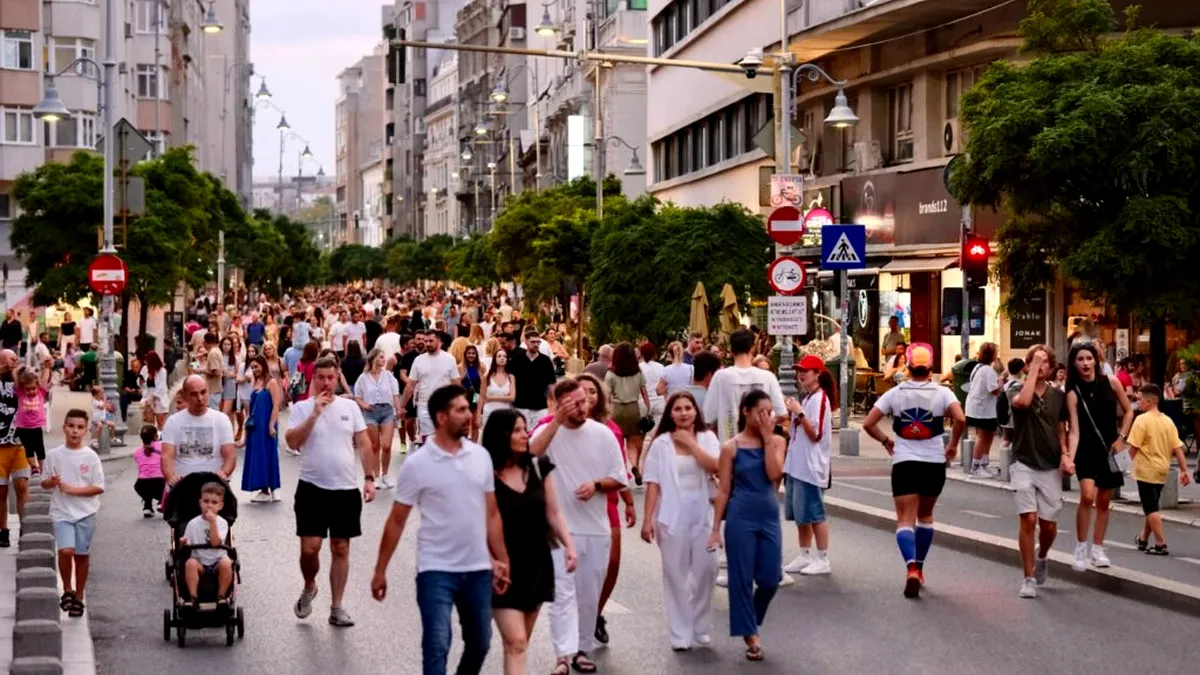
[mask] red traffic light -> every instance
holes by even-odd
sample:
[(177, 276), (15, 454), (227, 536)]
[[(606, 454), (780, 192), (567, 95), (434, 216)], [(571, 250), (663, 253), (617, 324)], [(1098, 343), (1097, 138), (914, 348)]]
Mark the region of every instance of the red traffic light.
[(990, 255), (990, 248), (987, 242), (984, 240), (978, 239), (980, 240), (968, 240), (967, 253), (968, 257), (987, 259)]

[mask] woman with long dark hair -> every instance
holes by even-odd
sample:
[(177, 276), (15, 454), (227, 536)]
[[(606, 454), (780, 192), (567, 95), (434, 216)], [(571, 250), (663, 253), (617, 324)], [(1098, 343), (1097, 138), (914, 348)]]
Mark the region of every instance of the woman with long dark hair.
[[(784, 572), (808, 575), (828, 574), (832, 571), (828, 557), (829, 529), (823, 499), (823, 491), (830, 487), (831, 446), (833, 413), (838, 407), (837, 390), (831, 374), (825, 369), (823, 359), (814, 355), (806, 355), (795, 367), (799, 400), (788, 397), (785, 402), (791, 417), (791, 439), (785, 462), (785, 517), (796, 524), (801, 553), (784, 568)], [(815, 537), (817, 550), (815, 556), (811, 550)]]
[(167, 381), (167, 371), (162, 360), (154, 350), (150, 350), (145, 354), (144, 365), (140, 372), (142, 383), (142, 398), (143, 410), (149, 412), (143, 414), (146, 422), (150, 421), (152, 416), (155, 426), (161, 429), (167, 417), (169, 392)]
[(757, 631), (782, 578), (781, 532), (776, 485), (782, 476), (785, 451), (783, 439), (774, 434), (775, 416), (770, 396), (764, 390), (752, 390), (743, 396), (739, 405), (738, 433), (721, 447), (713, 525), (707, 548), (716, 549), (722, 545), (721, 522), (725, 519), (725, 536), (730, 543), (726, 550), (731, 636), (741, 636), (746, 644), (745, 657), (752, 661), (760, 661), (765, 657)]
[(356, 340), (350, 340), (347, 345), (344, 354), (344, 358), (340, 359), (341, 372), (346, 381), (346, 383), (351, 389), (356, 385), (357, 381), (362, 374), (370, 365), (370, 359), (364, 359), (362, 345)]
[(511, 409), (516, 394), (515, 378), (507, 371), (508, 355), (504, 350), (497, 350), (483, 383), (479, 408), (477, 427), (481, 429), (485, 428), (490, 415), (498, 410)]
[(477, 413), (483, 376), (483, 368), (481, 364), (478, 348), (468, 343), (462, 350), (462, 358), (458, 362), (458, 369), (462, 386), (467, 390), (468, 400), (472, 414), (472, 423), (470, 431), (470, 438), (474, 439), (479, 437), (480, 429), (477, 423), (478, 419)]
[(252, 386), (245, 425), (245, 454), (242, 479), (242, 489), (248, 492), (259, 491), (250, 501), (257, 503), (280, 501), (275, 491), (280, 487), (281, 481), (278, 451), (278, 417), (283, 395), (280, 383), (270, 375), (268, 364), (263, 356), (257, 355), (250, 360), (248, 370), (252, 378)]
[(237, 396), (237, 376), (239, 368), (239, 362), (232, 337), (227, 336), (219, 342), (220, 351), (224, 357), (222, 377), (221, 381), (222, 387), (220, 394), (221, 404), (221, 411), (227, 415), (233, 428), (237, 430), (237, 422), (234, 409)]
[(968, 391), (965, 402), (965, 411), (968, 427), (975, 429), (976, 439), (973, 455), (971, 474), (976, 477), (989, 478), (995, 477), (988, 466), (991, 446), (998, 428), (997, 419), (997, 403), (1003, 384), (994, 367), (997, 358), (998, 346), (991, 342), (984, 342), (977, 353), (977, 364), (969, 375)]
[(300, 360), (297, 364), (295, 373), (301, 378), (300, 386), (295, 388), (293, 402), (298, 402), (308, 399), (314, 372), (315, 364), (320, 354), (320, 348), (314, 341), (308, 341), (303, 348)]
[(700, 409), (694, 397), (685, 390), (668, 396), (655, 440), (650, 444), (645, 463), (646, 496), (641, 537), (648, 543), (657, 539), (662, 559), (664, 594), (670, 644), (677, 651), (687, 650), (694, 644), (703, 646), (711, 643), (712, 592), (718, 569), (716, 553), (706, 548), (713, 523), (713, 509), (711, 503), (711, 476), (717, 472), (720, 444), (716, 435), (707, 429)]
[(565, 549), (568, 572), (573, 572), (577, 563), (575, 548), (564, 517), (560, 512), (554, 486), (547, 478), (555, 466), (546, 456), (535, 458), (529, 453), (529, 437), (523, 415), (512, 409), (494, 410), (483, 430), (482, 443), (491, 456), (496, 478), (495, 499), (503, 522), (505, 543), (509, 556), (510, 586), (503, 595), (494, 595), (492, 602), (493, 617), (501, 633), (504, 649), (504, 674), (523, 675), (526, 671), (526, 649), (541, 606), (554, 600), (554, 567), (550, 550), (561, 545)]
[(609, 371), (604, 378), (604, 383), (612, 397), (612, 419), (620, 429), (626, 440), (630, 464), (635, 481), (639, 485), (643, 484), (639, 465), (644, 434), (640, 427), (641, 415), (639, 401), (643, 402), (647, 410), (652, 407), (647, 389), (647, 381), (639, 366), (637, 351), (630, 342), (622, 342), (615, 346)]
[[(1109, 462), (1109, 454), (1123, 449), (1134, 418), (1133, 410), (1124, 388), (1117, 377), (1099, 374), (1099, 357), (1097, 348), (1090, 342), (1077, 342), (1069, 352), (1066, 391), (1066, 400), (1069, 418), (1068, 449), (1073, 458), (1080, 488), (1080, 499), (1076, 514), (1077, 543), (1075, 547), (1073, 569), (1084, 572), (1090, 564), (1099, 568), (1111, 566), (1103, 545), (1108, 524), (1112, 490), (1123, 485), (1123, 474), (1112, 471)], [(1090, 545), (1088, 539), (1094, 509), (1095, 525)]]

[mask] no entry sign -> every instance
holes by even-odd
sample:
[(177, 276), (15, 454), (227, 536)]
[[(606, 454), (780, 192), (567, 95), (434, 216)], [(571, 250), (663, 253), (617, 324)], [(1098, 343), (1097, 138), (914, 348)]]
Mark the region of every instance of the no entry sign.
[(767, 222), (768, 234), (775, 243), (784, 246), (791, 246), (800, 241), (804, 231), (804, 221), (799, 210), (789, 205), (775, 209), (769, 216)]
[(101, 295), (117, 295), (122, 293), (126, 286), (127, 274), (127, 268), (122, 259), (115, 255), (109, 254), (100, 254), (93, 261), (89, 267), (89, 284), (94, 291)]

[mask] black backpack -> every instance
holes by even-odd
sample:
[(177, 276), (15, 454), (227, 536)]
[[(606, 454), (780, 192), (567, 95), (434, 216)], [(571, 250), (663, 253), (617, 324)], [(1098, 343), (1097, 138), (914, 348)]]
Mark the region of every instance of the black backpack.
[(1011, 419), (1011, 402), (1009, 397), (1010, 389), (1010, 385), (1006, 383), (1000, 393), (997, 403), (997, 423), (1000, 427), (1008, 425)]

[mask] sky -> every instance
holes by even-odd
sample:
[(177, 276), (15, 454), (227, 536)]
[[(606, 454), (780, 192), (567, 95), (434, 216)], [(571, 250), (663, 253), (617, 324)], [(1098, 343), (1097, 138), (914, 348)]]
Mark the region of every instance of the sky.
[[(271, 102), (285, 112), (291, 130), (310, 143), (314, 158), (304, 163), (304, 175), (313, 175), (321, 165), (330, 177), (335, 173), (334, 140), (334, 107), (337, 96), (336, 75), (371, 51), (382, 40), (381, 13), (385, 0), (252, 0), (250, 4), (251, 20), (250, 58), (257, 76), (251, 81), (251, 93), (258, 91), (260, 77), (264, 77), (272, 96)], [(279, 113), (268, 105), (258, 104), (254, 130), (254, 177), (272, 178), (277, 175), (279, 162)], [(295, 175), (304, 142), (289, 136), (286, 142), (283, 161), (285, 177)]]

